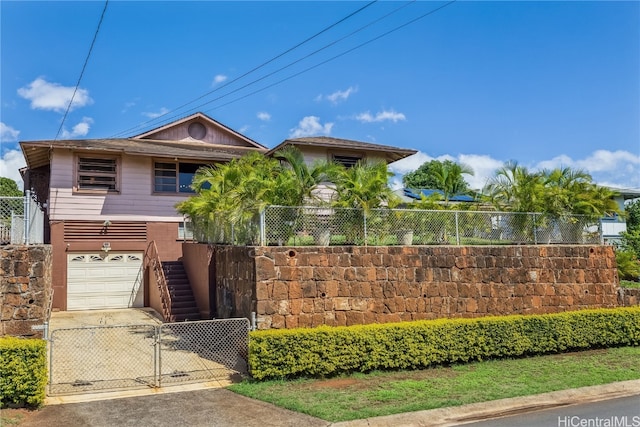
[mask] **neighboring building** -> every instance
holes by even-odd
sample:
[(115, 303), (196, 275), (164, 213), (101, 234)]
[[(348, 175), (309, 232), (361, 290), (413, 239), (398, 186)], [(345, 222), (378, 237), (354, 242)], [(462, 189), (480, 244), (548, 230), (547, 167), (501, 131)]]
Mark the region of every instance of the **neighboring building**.
[[(178, 261), (182, 256), (182, 245), (187, 233), (184, 217), (176, 212), (175, 205), (192, 194), (190, 184), (197, 169), (204, 165), (227, 162), (253, 150), (270, 155), (273, 151), (201, 113), (197, 113), (131, 138), (111, 139), (25, 141), (20, 143), (27, 165), (23, 173), (25, 188), (33, 191), (46, 216), (45, 242), (52, 245), (54, 308), (65, 310), (121, 308), (132, 306), (152, 306), (159, 312), (156, 290), (150, 289), (149, 273), (143, 269), (145, 252), (152, 242), (156, 243), (160, 260), (164, 262)], [(406, 157), (416, 151), (374, 144), (328, 138), (302, 138), (283, 142), (277, 148), (288, 144), (297, 145), (309, 160), (320, 158), (348, 161), (352, 158), (380, 158), (389, 162)]]
[[(626, 219), (622, 216), (616, 214), (616, 215), (605, 217), (601, 219), (601, 223), (603, 238), (605, 244), (617, 244), (621, 242), (621, 233), (626, 231)], [(640, 189), (617, 188), (613, 187), (607, 187), (618, 194), (615, 199), (619, 206), (621, 211), (624, 212), (625, 208), (625, 202), (640, 198)]]

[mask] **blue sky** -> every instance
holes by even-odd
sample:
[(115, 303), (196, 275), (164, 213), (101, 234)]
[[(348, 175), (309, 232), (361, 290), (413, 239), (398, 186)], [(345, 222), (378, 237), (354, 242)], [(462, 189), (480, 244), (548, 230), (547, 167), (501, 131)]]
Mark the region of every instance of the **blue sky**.
[[(398, 178), (427, 160), (446, 158), (467, 163), (477, 172), (467, 180), (478, 189), (504, 161), (514, 160), (533, 169), (567, 166), (587, 170), (599, 184), (640, 189), (640, 2), (582, 2), (458, 1), (429, 14), (447, 2), (425, 1), (408, 2), (392, 1), (364, 2), (244, 2), (199, 1), (195, 2), (111, 1), (108, 6), (76, 95), (58, 138), (98, 138), (132, 136), (199, 110), (270, 148), (292, 136), (324, 135), (417, 149), (419, 154), (391, 165)], [(103, 1), (57, 2), (7, 1), (0, 1), (1, 47), (0, 175), (19, 179), (18, 168), (25, 165), (17, 141), (55, 139), (86, 58), (104, 6)]]

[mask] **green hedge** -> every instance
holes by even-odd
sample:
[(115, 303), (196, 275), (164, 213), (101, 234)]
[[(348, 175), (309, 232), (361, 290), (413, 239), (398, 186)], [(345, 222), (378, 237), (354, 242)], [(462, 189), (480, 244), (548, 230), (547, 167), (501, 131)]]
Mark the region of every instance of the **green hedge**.
[(38, 339), (26, 339), (11, 337), (2, 337), (0, 341), (0, 408), (10, 405), (37, 407), (44, 403), (47, 379), (46, 354), (46, 341)]
[(250, 334), (249, 361), (251, 375), (256, 379), (329, 376), (347, 372), (381, 369), (416, 369), (434, 365), (492, 358), (513, 357), (573, 350), (626, 345), (640, 345), (640, 307), (586, 310), (544, 315), (520, 315), (466, 319), (448, 319), (341, 327), (323, 327), (304, 329), (254, 331)]

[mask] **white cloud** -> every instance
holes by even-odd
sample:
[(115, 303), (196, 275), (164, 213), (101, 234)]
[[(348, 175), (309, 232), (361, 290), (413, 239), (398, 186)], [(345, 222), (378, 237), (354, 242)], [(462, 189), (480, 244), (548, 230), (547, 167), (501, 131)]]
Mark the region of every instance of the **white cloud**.
[[(602, 150), (597, 150), (583, 159), (573, 159), (566, 155), (560, 155), (548, 160), (544, 160), (532, 165), (522, 164), (529, 167), (531, 171), (561, 167), (567, 167), (583, 169), (592, 176), (594, 182), (601, 185), (623, 188), (640, 188), (640, 156), (623, 150), (614, 151)], [(472, 154), (460, 154), (456, 156), (444, 155), (434, 158), (421, 151), (413, 155), (389, 165), (390, 170), (397, 174), (392, 180), (392, 185), (401, 188), (401, 180), (403, 175), (416, 169), (424, 163), (433, 160), (450, 160), (470, 166), (475, 171), (473, 176), (465, 175), (465, 179), (473, 189), (482, 189), (486, 183), (494, 174), (508, 159), (496, 159), (488, 155)]]
[(5, 142), (12, 142), (17, 141), (20, 131), (16, 130), (2, 122), (0, 122), (0, 141)]
[(263, 121), (268, 121), (271, 119), (271, 115), (269, 113), (265, 112), (258, 112), (257, 114), (257, 118)]
[(324, 98), (334, 104), (337, 104), (342, 101), (346, 101), (352, 94), (357, 92), (357, 87), (350, 87), (345, 90), (338, 90), (326, 96), (320, 95), (316, 98), (316, 101), (320, 101)]
[(64, 129), (62, 131), (61, 138), (66, 139), (81, 137), (87, 135), (90, 129), (90, 125), (94, 122), (92, 118), (88, 117), (83, 117), (81, 122), (77, 124), (73, 127), (71, 131)]
[[(56, 83), (48, 82), (42, 78), (38, 78), (26, 86), (18, 89), (18, 94), (23, 98), (31, 101), (31, 109), (49, 110), (62, 113), (66, 110), (74, 92), (74, 86), (66, 87)], [(70, 111), (93, 103), (93, 100), (89, 97), (89, 93), (87, 89), (78, 88), (73, 99)]]
[(289, 137), (295, 138), (300, 137), (318, 135), (329, 135), (334, 124), (335, 123), (329, 123), (321, 124), (319, 117), (313, 116), (306, 116), (299, 122), (297, 128), (290, 129), (290, 133)]
[(216, 85), (223, 82), (227, 80), (229, 78), (225, 75), (219, 74), (215, 76), (213, 81), (213, 85)]
[(23, 182), (19, 172), (19, 169), (26, 166), (26, 163), (20, 150), (8, 150), (1, 155), (0, 162), (0, 176), (12, 179), (18, 183), (18, 187), (22, 189), (23, 185)]
[(378, 112), (374, 117), (369, 111), (356, 115), (356, 120), (365, 123), (379, 122), (386, 121), (391, 121), (395, 123), (399, 121), (403, 121), (406, 120), (405, 114), (396, 112), (393, 110), (385, 111)]
[(169, 111), (167, 108), (163, 107), (162, 107), (159, 112), (144, 112), (141, 114), (151, 119), (153, 119), (164, 115), (168, 113)]

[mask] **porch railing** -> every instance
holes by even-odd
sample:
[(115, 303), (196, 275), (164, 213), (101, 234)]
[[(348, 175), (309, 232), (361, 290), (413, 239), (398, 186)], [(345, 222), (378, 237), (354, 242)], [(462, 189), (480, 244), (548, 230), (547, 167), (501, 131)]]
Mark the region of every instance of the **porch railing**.
[(159, 258), (156, 242), (151, 240), (147, 247), (144, 258), (144, 265), (149, 267), (153, 274), (160, 293), (162, 308), (163, 321), (170, 322), (174, 321), (171, 311), (172, 303), (167, 281), (162, 267), (162, 263)]

